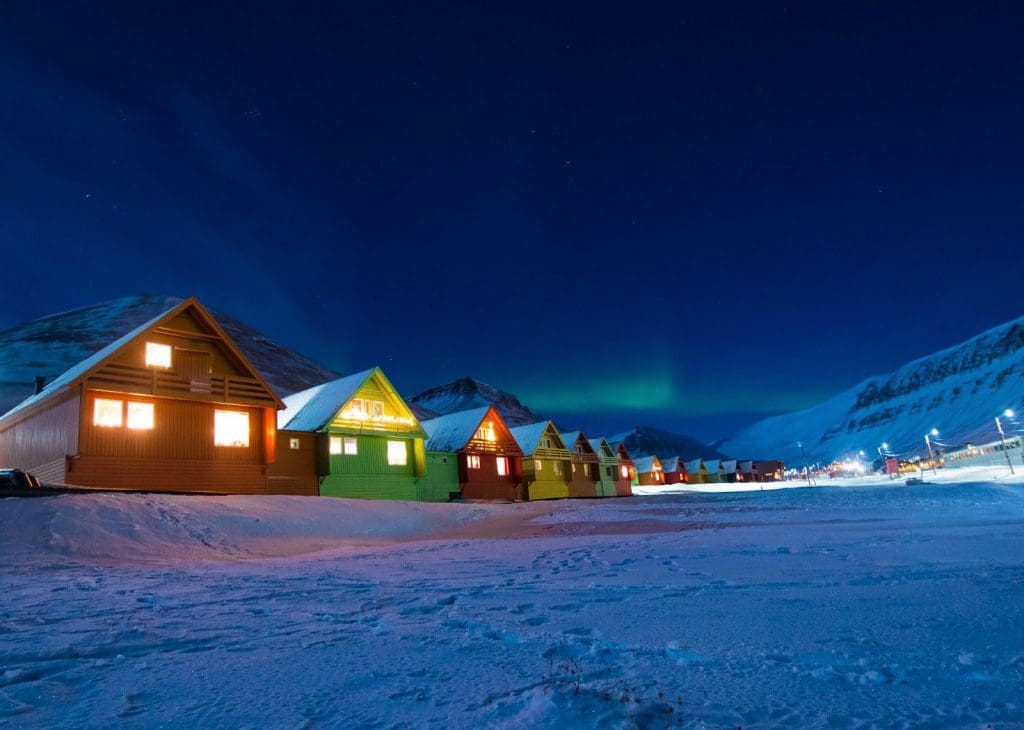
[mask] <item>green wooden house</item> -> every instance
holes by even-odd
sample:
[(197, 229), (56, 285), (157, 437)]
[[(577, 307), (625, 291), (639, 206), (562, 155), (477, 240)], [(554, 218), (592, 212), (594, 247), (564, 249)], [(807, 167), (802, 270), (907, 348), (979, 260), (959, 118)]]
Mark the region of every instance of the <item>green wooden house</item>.
[(606, 439), (602, 437), (595, 439), (590, 439), (590, 444), (597, 455), (599, 460), (599, 479), (596, 484), (598, 497), (612, 497), (617, 496), (617, 482), (620, 478), (620, 469), (618, 456)]
[(378, 367), (370, 369), (293, 394), (284, 400), (286, 408), (278, 414), (278, 439), (285, 439), (291, 447), (313, 449), (316, 458), (310, 461), (318, 472), (320, 496), (433, 501), (448, 501), (448, 490), (436, 490), (420, 480), (426, 473), (425, 432), (411, 410)]
[(569, 450), (551, 420), (512, 428), (512, 434), (523, 453), (522, 477), (523, 481), (523, 498), (531, 500), (568, 498), (569, 494), (568, 486), (571, 470), (571, 458)]

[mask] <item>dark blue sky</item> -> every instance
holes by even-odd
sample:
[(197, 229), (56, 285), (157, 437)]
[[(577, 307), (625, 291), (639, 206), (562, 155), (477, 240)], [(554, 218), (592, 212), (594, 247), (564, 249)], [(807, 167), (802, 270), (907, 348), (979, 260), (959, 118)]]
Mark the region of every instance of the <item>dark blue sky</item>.
[(412, 2), (247, 9), (103, 4), (4, 4), (0, 16), (0, 239), (5, 285), (0, 327), (91, 302), (137, 292), (192, 294), (343, 372), (379, 363), (407, 393), (468, 373), (515, 392), (536, 409), (600, 430), (656, 422), (712, 438), (761, 414), (807, 406), (862, 379), (1018, 315), (1024, 171), (1024, 11), (1012, 4), (718, 3), (607, 6)]

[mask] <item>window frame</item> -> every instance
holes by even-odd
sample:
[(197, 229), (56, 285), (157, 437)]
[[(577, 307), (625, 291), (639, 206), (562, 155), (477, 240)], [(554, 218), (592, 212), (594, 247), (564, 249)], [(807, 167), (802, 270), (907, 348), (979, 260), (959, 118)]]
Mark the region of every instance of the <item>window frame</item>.
[[(150, 431), (155, 429), (155, 404), (151, 402), (139, 401), (127, 401), (125, 404), (125, 411), (124, 424), (126, 428), (135, 431)], [(148, 420), (141, 425), (137, 424), (133, 425), (132, 411), (134, 407), (148, 412)]]
[[(403, 440), (395, 440), (389, 439), (387, 442), (387, 456), (388, 466), (395, 467), (403, 467), (408, 466), (409, 450), (407, 442)], [(399, 445), (402, 449), (401, 453), (402, 457), (400, 462), (392, 460), (397, 454), (397, 448)]]
[[(173, 367), (173, 346), (168, 344), (152, 341), (145, 342), (144, 361), (145, 367), (151, 367), (165, 369), (169, 369)], [(158, 352), (166, 354), (166, 358), (162, 357), (157, 358), (154, 354), (153, 360), (160, 360), (158, 361), (151, 361), (151, 354)]]
[[(93, 403), (93, 417), (92, 422), (94, 427), (107, 428), (118, 428), (123, 427), (125, 419), (124, 414), (124, 399), (118, 399), (95, 397)], [(117, 423), (109, 422), (111, 423), (102, 422), (99, 418), (101, 403), (109, 406), (109, 413), (113, 413), (115, 403), (118, 416)]]
[[(214, 409), (214, 446), (228, 448), (250, 448), (251, 444), (251, 439), (252, 425), (249, 412), (245, 411), (222, 409)], [(246, 428), (244, 442), (222, 442), (219, 434), (218, 421), (219, 416), (224, 417), (228, 420), (238, 417), (244, 418)]]

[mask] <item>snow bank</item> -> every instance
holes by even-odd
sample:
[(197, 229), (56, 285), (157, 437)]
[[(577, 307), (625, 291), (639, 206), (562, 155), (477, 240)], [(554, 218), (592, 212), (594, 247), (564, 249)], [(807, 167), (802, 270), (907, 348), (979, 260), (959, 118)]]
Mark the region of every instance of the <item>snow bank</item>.
[(42, 498), (0, 500), (0, 553), (16, 560), (23, 555), (143, 562), (183, 559), (229, 559), (294, 555), (345, 545), (379, 544), (440, 534), (485, 516), (495, 505), (438, 504), (277, 496), (242, 496), (214, 497), (154, 494), (79, 494)]

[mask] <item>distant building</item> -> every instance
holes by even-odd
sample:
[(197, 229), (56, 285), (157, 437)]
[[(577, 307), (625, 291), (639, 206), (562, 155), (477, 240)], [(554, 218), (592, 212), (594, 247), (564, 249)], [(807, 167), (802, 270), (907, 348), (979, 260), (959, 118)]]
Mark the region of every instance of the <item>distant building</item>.
[(617, 482), (620, 477), (619, 459), (607, 440), (603, 437), (589, 440), (591, 447), (598, 456), (599, 479), (596, 484), (598, 497), (613, 497), (618, 495), (617, 488)]
[(572, 462), (569, 450), (551, 420), (522, 426), (511, 429), (512, 434), (523, 453), (523, 498), (531, 500), (568, 498), (569, 494), (568, 485)]
[(763, 482), (779, 481), (783, 479), (785, 471), (785, 464), (780, 460), (768, 460), (766, 461), (754, 461), (753, 466), (754, 475), (756, 481)]
[(665, 484), (677, 484), (686, 482), (686, 472), (684, 464), (681, 458), (676, 455), (671, 457), (662, 457), (661, 460)]
[(617, 496), (632, 496), (632, 486), (638, 484), (635, 465), (630, 455), (623, 442), (608, 443), (615, 451), (619, 469), (618, 476), (616, 480), (615, 487)]
[(687, 483), (692, 484), (699, 484), (707, 482), (707, 470), (702, 459), (695, 459), (684, 463), (684, 467), (687, 477)]
[(644, 457), (638, 457), (633, 460), (637, 476), (639, 486), (660, 486), (664, 484), (664, 477), (661, 462), (657, 456), (646, 456)]
[(590, 443), (581, 431), (576, 431), (561, 434), (564, 442), (569, 449), (571, 457), (571, 468), (568, 488), (570, 498), (590, 498), (598, 496), (597, 485), (600, 480), (599, 459)]

